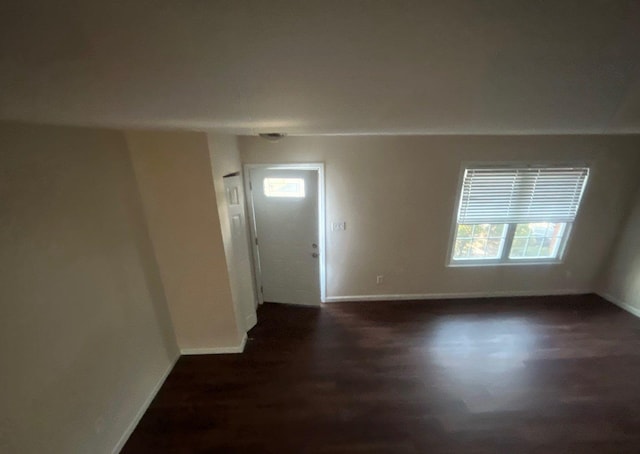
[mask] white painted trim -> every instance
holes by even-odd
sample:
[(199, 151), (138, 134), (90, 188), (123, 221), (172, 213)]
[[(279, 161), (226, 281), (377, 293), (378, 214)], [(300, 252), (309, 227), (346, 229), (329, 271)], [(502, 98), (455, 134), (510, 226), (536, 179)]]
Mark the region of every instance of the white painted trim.
[(259, 252), (255, 243), (257, 234), (256, 234), (255, 211), (253, 201), (253, 196), (251, 178), (251, 166), (246, 164), (243, 167), (245, 191), (244, 190), (246, 211), (247, 211), (250, 229), (250, 248), (252, 259), (252, 266), (257, 302), (259, 306), (264, 303), (262, 291), (262, 275), (260, 265)]
[(165, 371), (154, 386), (129, 425), (113, 449), (112, 454), (120, 453), (126, 443), (144, 415), (152, 402), (163, 385), (166, 379), (174, 367), (177, 361), (181, 357), (178, 354), (171, 362)]
[(181, 355), (191, 355), (214, 354), (226, 354), (243, 353), (247, 340), (247, 334), (245, 333), (239, 345), (233, 346), (218, 347), (206, 348), (189, 348), (181, 349)]
[(604, 292), (596, 292), (597, 295), (617, 306), (626, 311), (637, 317), (640, 317), (640, 309), (608, 293)]
[(318, 174), (318, 217), (319, 226), (318, 226), (320, 261), (320, 300), (322, 304), (326, 299), (326, 291), (327, 287), (326, 280), (326, 231), (327, 227), (326, 220), (326, 195), (325, 170), (324, 162), (317, 164)]
[[(245, 318), (245, 322), (247, 329), (247, 331), (253, 327), (257, 324), (257, 315), (255, 311), (254, 312), (250, 314)], [(246, 338), (246, 333), (245, 336)]]
[(562, 290), (540, 291), (509, 291), (487, 292), (446, 293), (412, 294), (362, 295), (334, 296), (325, 298), (327, 303), (338, 302), (377, 301), (418, 300), (452, 299), (475, 298), (510, 297), (543, 296), (572, 295), (576, 295), (592, 293), (591, 289), (560, 289)]

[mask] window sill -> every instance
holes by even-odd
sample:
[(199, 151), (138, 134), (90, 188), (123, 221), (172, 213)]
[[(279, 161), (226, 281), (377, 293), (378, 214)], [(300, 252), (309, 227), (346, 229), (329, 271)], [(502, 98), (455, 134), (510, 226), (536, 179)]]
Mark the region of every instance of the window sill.
[(546, 260), (521, 260), (499, 261), (476, 261), (454, 262), (449, 262), (447, 265), (448, 268), (456, 268), (479, 267), (511, 266), (529, 266), (552, 265), (558, 265), (564, 262), (561, 260)]

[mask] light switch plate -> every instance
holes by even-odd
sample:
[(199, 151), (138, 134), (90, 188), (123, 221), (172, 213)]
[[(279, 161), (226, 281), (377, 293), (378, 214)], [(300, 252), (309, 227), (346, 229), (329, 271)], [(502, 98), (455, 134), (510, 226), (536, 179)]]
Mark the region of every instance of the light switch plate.
[(346, 222), (334, 222), (332, 223), (331, 224), (331, 230), (334, 231), (342, 231), (346, 230)]

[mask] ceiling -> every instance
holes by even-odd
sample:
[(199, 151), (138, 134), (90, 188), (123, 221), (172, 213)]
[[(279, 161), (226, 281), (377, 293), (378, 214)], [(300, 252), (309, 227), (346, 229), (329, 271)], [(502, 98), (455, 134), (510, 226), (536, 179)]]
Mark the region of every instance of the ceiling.
[(82, 0), (4, 0), (0, 6), (0, 118), (5, 119), (63, 124), (166, 128), (211, 129), (241, 134), (272, 131), (303, 134), (617, 134), (640, 133), (640, 0), (552, 0), (382, 1), (372, 0), (276, 1), (146, 0), (121, 2)]

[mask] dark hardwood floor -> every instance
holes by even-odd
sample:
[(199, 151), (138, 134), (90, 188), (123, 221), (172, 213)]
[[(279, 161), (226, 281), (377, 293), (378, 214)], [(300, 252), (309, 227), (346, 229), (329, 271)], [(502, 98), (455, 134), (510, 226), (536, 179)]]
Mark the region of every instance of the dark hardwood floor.
[(640, 453), (640, 320), (594, 295), (560, 297), (329, 304), (319, 309), (266, 304), (259, 309), (259, 325), (252, 330), (244, 355), (182, 356), (125, 447), (124, 453), (542, 453)]

